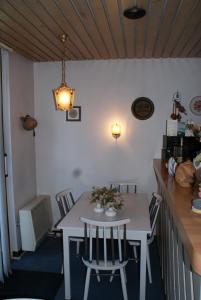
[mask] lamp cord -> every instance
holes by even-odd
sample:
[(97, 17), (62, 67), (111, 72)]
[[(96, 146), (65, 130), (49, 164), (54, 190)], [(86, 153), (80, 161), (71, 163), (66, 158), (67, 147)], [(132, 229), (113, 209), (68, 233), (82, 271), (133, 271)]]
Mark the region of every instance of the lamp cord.
[(66, 67), (65, 60), (66, 46), (65, 44), (67, 37), (64, 33), (61, 37), (61, 41), (63, 44), (64, 49), (63, 52), (62, 68), (62, 83), (63, 83), (67, 82), (64, 80), (66, 80), (65, 71)]
[(62, 83), (65, 83), (65, 59), (63, 59), (62, 62)]

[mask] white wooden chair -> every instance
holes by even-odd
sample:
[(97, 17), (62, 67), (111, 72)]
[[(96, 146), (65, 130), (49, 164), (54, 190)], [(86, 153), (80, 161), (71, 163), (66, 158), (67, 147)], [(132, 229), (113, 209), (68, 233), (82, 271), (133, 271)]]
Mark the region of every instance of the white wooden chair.
[[(60, 192), (55, 196), (59, 209), (61, 217), (55, 226), (66, 216), (75, 203), (75, 201), (71, 191), (71, 189), (65, 189), (64, 191)], [(76, 237), (77, 238), (72, 237), (71, 236), (70, 241), (76, 242), (76, 254), (79, 255), (80, 247), (80, 243), (84, 241), (84, 240), (85, 239)]]
[[(126, 286), (125, 267), (128, 261), (127, 256), (126, 250), (127, 246), (126, 235), (126, 224), (131, 220), (125, 219), (116, 221), (102, 222), (88, 219), (81, 217), (80, 219), (84, 224), (85, 248), (85, 254), (82, 259), (87, 268), (85, 284), (84, 296), (84, 300), (87, 300), (90, 280), (91, 271), (95, 270), (97, 277), (99, 282), (101, 274), (99, 271), (111, 271), (110, 277), (110, 281), (111, 281), (116, 270), (120, 271), (121, 282), (124, 300), (128, 299)], [(115, 239), (117, 240), (115, 244)]]
[[(149, 280), (150, 283), (152, 283), (152, 279), (151, 268), (150, 260), (149, 245), (153, 242), (154, 238), (154, 232), (158, 215), (160, 207), (161, 202), (162, 200), (161, 196), (153, 192), (149, 207), (150, 220), (151, 230), (151, 234), (147, 236), (147, 265)], [(134, 257), (137, 262), (138, 260), (136, 248), (136, 247), (141, 245), (139, 241), (129, 241), (129, 246), (130, 244), (133, 248)]]
[(110, 187), (112, 188), (116, 188), (118, 192), (123, 193), (136, 193), (137, 191), (137, 184), (136, 182), (128, 181), (113, 181), (115, 182), (110, 182)]

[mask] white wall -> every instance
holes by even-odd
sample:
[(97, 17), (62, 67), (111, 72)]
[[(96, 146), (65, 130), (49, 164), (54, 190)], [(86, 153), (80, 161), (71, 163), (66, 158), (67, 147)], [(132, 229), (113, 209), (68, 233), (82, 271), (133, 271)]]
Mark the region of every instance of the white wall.
[[(72, 187), (77, 197), (82, 192), (90, 189), (94, 185), (102, 185), (107, 184), (109, 180), (138, 178), (140, 190), (149, 194), (156, 188), (152, 165), (153, 157), (161, 158), (162, 136), (165, 132), (166, 122), (171, 113), (172, 105), (172, 95), (178, 90), (182, 93), (184, 105), (189, 113), (188, 117), (198, 121), (189, 111), (189, 101), (195, 96), (201, 94), (201, 59), (145, 59), (139, 60), (82, 61), (67, 63), (67, 83), (76, 89), (75, 105), (82, 105), (82, 122), (65, 122), (65, 112), (55, 111), (52, 93), (52, 89), (61, 84), (61, 70), (60, 63), (34, 63), (35, 103), (35, 113), (39, 123), (36, 139), (36, 161), (37, 193), (47, 193), (51, 195), (55, 212), (55, 219), (59, 216), (54, 199), (55, 194), (66, 187)], [(143, 121), (135, 119), (131, 113), (131, 105), (134, 99), (141, 96), (148, 97), (154, 102), (155, 108), (154, 114), (150, 119)], [(122, 124), (122, 135), (116, 142), (111, 135), (111, 124), (116, 121)]]
[[(14, 198), (15, 218), (15, 223), (19, 223), (19, 209), (23, 206), (36, 195), (36, 183), (35, 160), (35, 143), (32, 131), (27, 131), (23, 129), (20, 117), (24, 116), (28, 114), (34, 117), (34, 90), (33, 63), (25, 58), (13, 52), (10, 55), (10, 96), (11, 118), (11, 134), (12, 146), (13, 168)], [(17, 241), (13, 246), (13, 250), (17, 251), (21, 248), (21, 244), (19, 230), (19, 226), (13, 230), (15, 230)]]

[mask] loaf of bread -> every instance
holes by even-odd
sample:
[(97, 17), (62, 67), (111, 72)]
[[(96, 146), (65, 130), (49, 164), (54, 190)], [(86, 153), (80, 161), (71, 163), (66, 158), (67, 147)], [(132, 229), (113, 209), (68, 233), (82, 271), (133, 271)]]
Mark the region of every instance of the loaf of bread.
[(189, 160), (185, 161), (187, 162), (182, 163), (177, 166), (175, 175), (175, 179), (178, 184), (183, 187), (190, 187), (194, 184), (195, 178), (195, 174), (196, 170), (193, 165), (191, 161)]

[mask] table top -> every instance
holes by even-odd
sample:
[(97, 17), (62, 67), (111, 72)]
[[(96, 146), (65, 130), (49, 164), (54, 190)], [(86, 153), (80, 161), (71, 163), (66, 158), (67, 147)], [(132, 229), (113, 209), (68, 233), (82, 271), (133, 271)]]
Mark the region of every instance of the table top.
[(108, 217), (103, 213), (95, 213), (94, 210), (95, 204), (90, 204), (90, 192), (84, 192), (78, 199), (75, 204), (67, 215), (63, 219), (58, 225), (58, 228), (63, 230), (65, 234), (70, 235), (80, 236), (84, 236), (83, 224), (80, 220), (80, 217), (85, 217), (91, 219), (102, 221), (110, 221), (124, 219), (129, 217), (130, 221), (127, 225), (127, 239), (141, 239), (142, 235), (146, 235), (151, 232), (150, 224), (149, 211), (149, 204), (145, 194), (139, 193), (128, 193), (122, 194), (124, 201), (124, 205), (122, 209), (118, 211), (116, 217)]
[(177, 227), (179, 236), (189, 257), (191, 265), (194, 271), (200, 275), (201, 275), (201, 235), (200, 231), (201, 227), (201, 216), (193, 212), (191, 208), (192, 204), (193, 195), (192, 188), (186, 188), (182, 187), (175, 181), (174, 177), (168, 175), (167, 169), (165, 167), (165, 163), (158, 159), (154, 159), (154, 168), (159, 185), (161, 189), (169, 207), (175, 223)]

